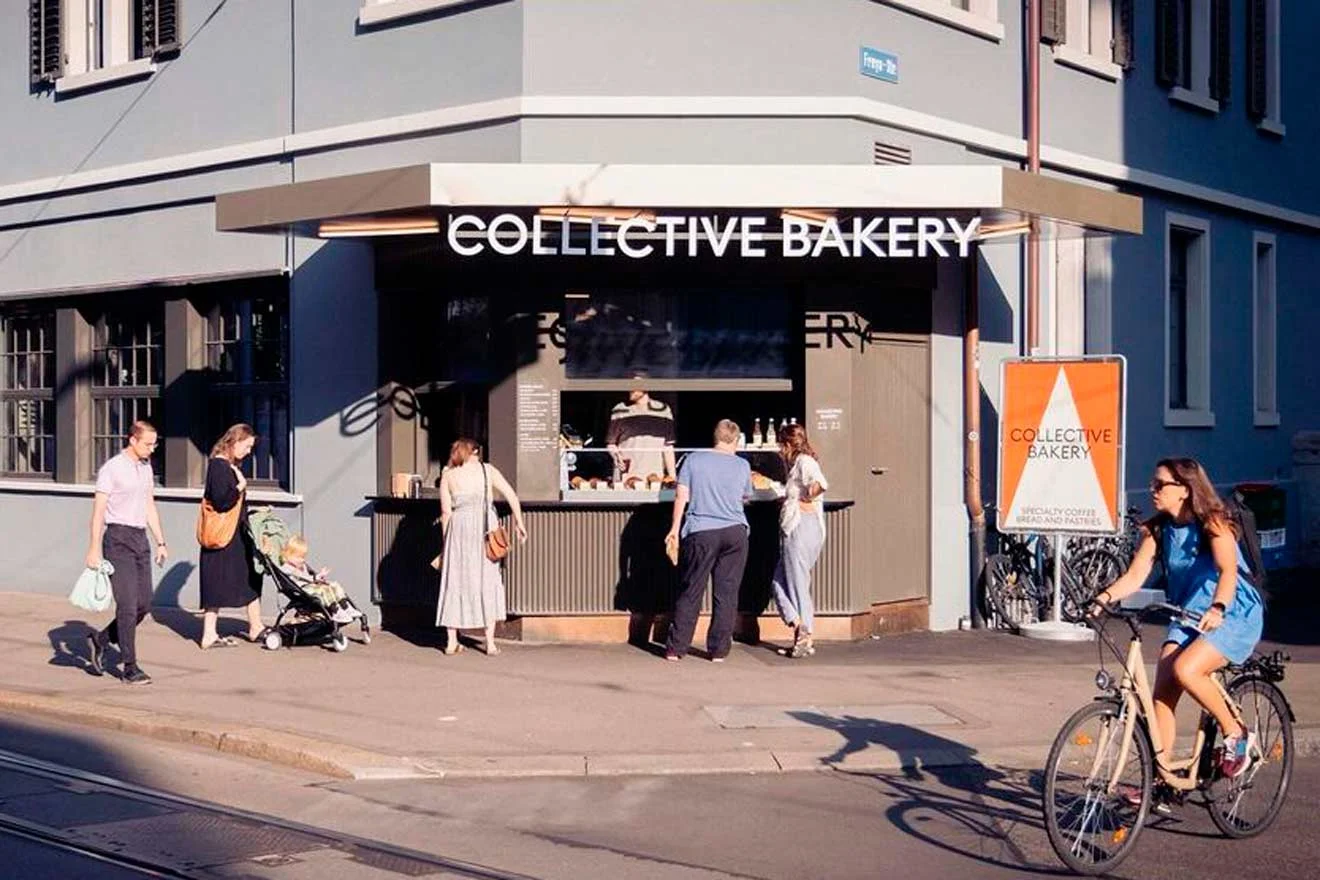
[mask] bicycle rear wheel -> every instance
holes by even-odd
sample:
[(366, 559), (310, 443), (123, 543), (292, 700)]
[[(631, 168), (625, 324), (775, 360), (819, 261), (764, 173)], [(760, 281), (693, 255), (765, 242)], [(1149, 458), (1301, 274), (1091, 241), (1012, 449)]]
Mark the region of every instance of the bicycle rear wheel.
[[(1212, 820), (1222, 833), (1232, 838), (1245, 838), (1257, 835), (1267, 829), (1277, 817), (1287, 795), (1293, 767), (1294, 743), (1291, 719), (1285, 701), (1276, 687), (1258, 678), (1246, 678), (1229, 685), (1230, 696), (1240, 707), (1244, 724), (1256, 734), (1259, 757), (1238, 777), (1231, 779), (1220, 776), (1216, 767), (1214, 780), (1207, 786), (1207, 800)], [(1222, 738), (1216, 738), (1214, 755), (1222, 749)]]
[(987, 561), (984, 575), (985, 587), (990, 605), (1003, 623), (1016, 630), (1024, 624), (1036, 622), (1041, 619), (1041, 595), (1032, 573), (1022, 570), (1009, 554), (993, 554)]
[[(1048, 755), (1043, 803), (1044, 817), (1049, 841), (1062, 862), (1075, 873), (1093, 875), (1110, 871), (1129, 855), (1142, 829), (1152, 798), (1153, 766), (1152, 750), (1144, 729), (1138, 725), (1127, 753), (1123, 755), (1123, 706), (1118, 703), (1103, 701), (1082, 706), (1062, 727)], [(1115, 785), (1109, 784), (1122, 760), (1122, 768)]]

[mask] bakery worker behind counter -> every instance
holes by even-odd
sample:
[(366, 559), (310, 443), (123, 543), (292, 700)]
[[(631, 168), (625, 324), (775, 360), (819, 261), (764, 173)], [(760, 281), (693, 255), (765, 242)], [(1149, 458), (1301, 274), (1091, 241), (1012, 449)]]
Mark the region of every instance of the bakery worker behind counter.
[(644, 481), (658, 477), (667, 482), (675, 477), (675, 426), (673, 414), (669, 406), (662, 402), (653, 400), (643, 388), (635, 387), (629, 391), (628, 401), (619, 403), (612, 409), (606, 437), (606, 444), (614, 461), (614, 481), (627, 483), (632, 476)]

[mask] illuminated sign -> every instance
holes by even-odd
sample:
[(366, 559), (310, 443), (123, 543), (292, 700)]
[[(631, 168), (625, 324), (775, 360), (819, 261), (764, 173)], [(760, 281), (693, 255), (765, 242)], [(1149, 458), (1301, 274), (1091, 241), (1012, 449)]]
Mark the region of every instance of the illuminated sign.
[(619, 218), (546, 217), (540, 213), (529, 218), (505, 212), (488, 219), (474, 214), (449, 215), (446, 238), (449, 250), (464, 258), (489, 252), (500, 255), (567, 256), (641, 259), (651, 257), (766, 257), (805, 258), (832, 257), (857, 258), (967, 257), (979, 231), (980, 219), (945, 216), (879, 216), (838, 218), (829, 214), (814, 220), (785, 213), (774, 221), (764, 216), (641, 215)]

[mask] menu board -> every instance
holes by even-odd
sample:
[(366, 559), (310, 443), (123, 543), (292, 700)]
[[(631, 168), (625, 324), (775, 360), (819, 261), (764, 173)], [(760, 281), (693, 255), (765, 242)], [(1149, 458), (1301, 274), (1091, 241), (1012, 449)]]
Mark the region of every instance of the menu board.
[(558, 427), (560, 419), (558, 394), (544, 381), (532, 380), (522, 380), (517, 385), (517, 446), (519, 453), (529, 452), (533, 453), (558, 450)]

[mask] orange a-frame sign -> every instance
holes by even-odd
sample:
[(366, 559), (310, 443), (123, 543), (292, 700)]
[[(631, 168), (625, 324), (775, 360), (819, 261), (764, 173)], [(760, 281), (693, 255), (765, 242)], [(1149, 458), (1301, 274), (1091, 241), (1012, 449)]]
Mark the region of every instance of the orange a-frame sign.
[(1125, 359), (1118, 355), (1091, 358), (1009, 359), (1002, 365), (999, 443), (998, 529), (1007, 532), (1090, 534), (1116, 534), (1123, 524), (1126, 379)]

